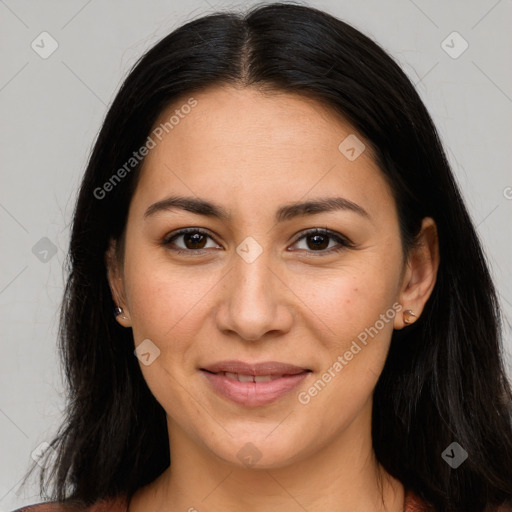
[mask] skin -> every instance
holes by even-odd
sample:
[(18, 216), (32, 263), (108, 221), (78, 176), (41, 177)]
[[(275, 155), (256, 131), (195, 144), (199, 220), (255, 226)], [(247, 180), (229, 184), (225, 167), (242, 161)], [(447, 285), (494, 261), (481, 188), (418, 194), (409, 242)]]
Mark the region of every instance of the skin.
[[(368, 148), (352, 162), (337, 147), (354, 129), (315, 100), (288, 93), (263, 94), (256, 89), (218, 86), (193, 95), (198, 104), (148, 153), (129, 209), (123, 258), (118, 260), (113, 242), (107, 254), (108, 275), (113, 297), (124, 313), (117, 321), (133, 331), (135, 346), (149, 338), (161, 352), (150, 365), (139, 364), (150, 389), (167, 414), (172, 465), (158, 479), (135, 493), (129, 511), (299, 511), (403, 511), (404, 491), (402, 484), (386, 473), (376, 460), (371, 441), (372, 393), (384, 365), (393, 329), (404, 328), (403, 310), (411, 309), (418, 319), (434, 286), (439, 262), (436, 226), (432, 219), (424, 218), (418, 246), (403, 260), (396, 208), (389, 189)], [(298, 388), (271, 404), (258, 407), (240, 406), (216, 394), (198, 369), (214, 362), (235, 359), (253, 362), (277, 360), (313, 370)], [(308, 390), (355, 340), (397, 302), (403, 307), (352, 359), (310, 402), (304, 405), (297, 398), (299, 392)], [(346, 209), (275, 222), (274, 213), (280, 206), (293, 202), (340, 195), (366, 209), (369, 219)], [(222, 205), (233, 215), (226, 222), (174, 208), (144, 218), (144, 211), (153, 203), (175, 194), (206, 199)], [(211, 234), (202, 240), (203, 254), (193, 256), (195, 246), (183, 236), (174, 240), (174, 247), (190, 252), (179, 256), (163, 243), (166, 236), (186, 227), (202, 228)], [(338, 243), (330, 236), (321, 250), (301, 235), (308, 229), (324, 227), (350, 239), (355, 246), (329, 253)], [(260, 244), (263, 253), (249, 264), (235, 250), (250, 235)], [(256, 446), (260, 459), (248, 467), (237, 455), (248, 442)], [(164, 111), (156, 125), (167, 119), (187, 98)]]

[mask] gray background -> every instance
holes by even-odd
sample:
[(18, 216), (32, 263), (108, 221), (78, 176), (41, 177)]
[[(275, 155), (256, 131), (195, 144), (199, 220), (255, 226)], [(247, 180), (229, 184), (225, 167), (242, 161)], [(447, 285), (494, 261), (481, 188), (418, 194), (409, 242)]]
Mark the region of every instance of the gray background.
[[(129, 68), (146, 49), (183, 22), (218, 9), (239, 8), (245, 4), (212, 0), (156, 1), (44, 1), (0, 0), (0, 142), (1, 146), (0, 233), (2, 248), (0, 255), (0, 335), (2, 354), (0, 361), (0, 512), (39, 501), (35, 484), (19, 491), (19, 484), (37, 446), (52, 438), (61, 418), (64, 401), (63, 385), (56, 345), (59, 304), (63, 288), (63, 267), (75, 195), (91, 148), (106, 111)], [(499, 291), (507, 322), (505, 330), (508, 369), (512, 376), (512, 340), (510, 322), (512, 315), (512, 187), (511, 156), (512, 68), (510, 64), (512, 0), (432, 1), (414, 0), (312, 1), (308, 4), (328, 11), (370, 35), (398, 60), (405, 72), (414, 81), (439, 130), (458, 181), (485, 248)], [(46, 30), (58, 44), (57, 50), (44, 60), (31, 46), (33, 40), (39, 52), (51, 50), (50, 38), (39, 35)], [(457, 56), (465, 42), (457, 36), (447, 37), (456, 30), (469, 45), (465, 52)]]

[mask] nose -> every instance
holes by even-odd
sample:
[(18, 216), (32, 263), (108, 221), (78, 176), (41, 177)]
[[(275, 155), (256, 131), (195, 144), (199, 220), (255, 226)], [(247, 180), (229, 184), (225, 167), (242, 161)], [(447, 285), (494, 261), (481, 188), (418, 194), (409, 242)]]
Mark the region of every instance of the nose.
[(247, 341), (256, 341), (270, 335), (284, 334), (290, 330), (293, 319), (292, 309), (290, 302), (293, 294), (284, 281), (277, 268), (273, 268), (268, 253), (264, 250), (255, 261), (249, 262), (237, 254), (234, 257), (233, 266), (223, 287), (220, 307), (217, 310), (217, 327), (224, 333), (235, 333), (241, 338)]

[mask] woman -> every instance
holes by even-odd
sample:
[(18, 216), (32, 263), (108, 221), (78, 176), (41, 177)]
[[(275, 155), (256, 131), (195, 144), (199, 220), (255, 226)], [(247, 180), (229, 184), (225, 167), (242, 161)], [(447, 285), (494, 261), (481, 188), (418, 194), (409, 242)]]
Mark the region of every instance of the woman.
[(270, 4), (243, 15), (221, 13), (192, 21), (170, 34), (141, 58), (123, 85), (107, 115), (85, 173), (75, 213), (70, 248), (70, 272), (63, 303), (61, 343), (70, 392), (66, 421), (52, 445), (57, 457), (41, 477), (43, 493), (52, 483), (51, 503), (22, 510), (196, 511), (233, 510), (381, 511), (426, 510), (457, 511), (512, 510), (512, 392), (503, 367), (498, 300), (478, 239), (429, 115), (406, 75), (380, 47), (350, 26), (317, 9), (287, 4)]

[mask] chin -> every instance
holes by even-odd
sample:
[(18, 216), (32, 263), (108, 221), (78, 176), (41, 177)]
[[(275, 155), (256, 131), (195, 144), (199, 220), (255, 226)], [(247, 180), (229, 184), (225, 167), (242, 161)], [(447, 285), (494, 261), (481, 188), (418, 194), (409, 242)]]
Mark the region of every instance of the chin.
[(276, 436), (275, 439), (270, 439), (268, 429), (264, 432), (259, 432), (252, 435), (245, 435), (234, 438), (227, 438), (225, 446), (219, 447), (210, 447), (215, 454), (229, 464), (234, 465), (240, 468), (253, 469), (273, 469), (287, 466), (296, 461), (299, 456), (297, 450), (298, 444), (287, 435), (287, 443), (283, 444), (283, 436)]

